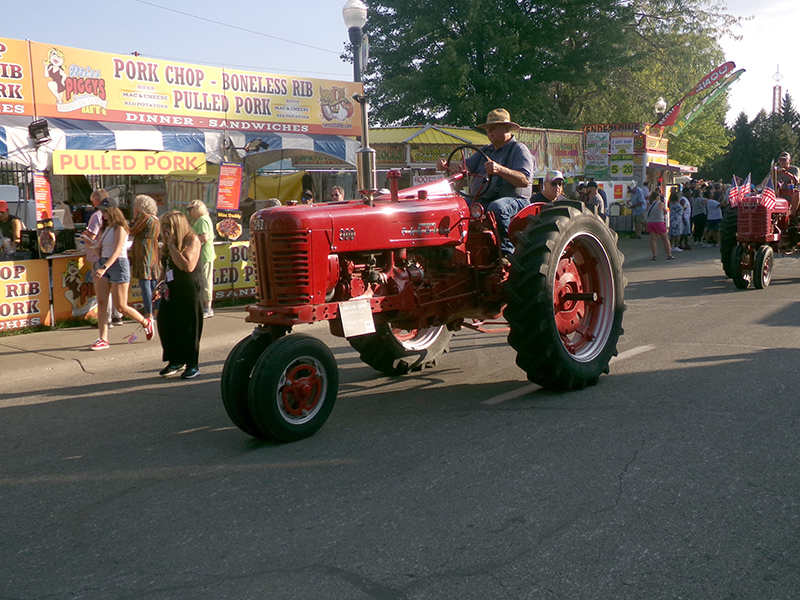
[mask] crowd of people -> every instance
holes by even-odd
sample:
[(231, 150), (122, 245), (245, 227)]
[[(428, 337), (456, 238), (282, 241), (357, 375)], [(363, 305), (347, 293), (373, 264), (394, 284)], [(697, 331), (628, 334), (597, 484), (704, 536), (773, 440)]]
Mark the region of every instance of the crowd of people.
[(666, 202), (662, 193), (658, 189), (652, 192), (632, 181), (628, 185), (629, 196), (626, 205), (631, 211), (635, 239), (640, 239), (643, 234), (649, 235), (653, 261), (658, 259), (657, 250), (660, 242), (663, 247), (668, 260), (675, 259), (673, 254), (694, 248), (688, 240), (693, 239), (694, 245), (701, 247), (719, 247), (722, 216), (722, 207), (727, 201), (728, 187), (720, 182), (708, 182), (701, 180), (690, 180), (684, 184), (673, 187)]
[[(168, 364), (159, 374), (164, 378), (179, 375), (184, 379), (192, 379), (199, 374), (199, 349), (204, 319), (213, 316), (212, 302), (213, 276), (213, 230), (206, 206), (201, 200), (194, 200), (187, 206), (191, 221), (181, 211), (171, 211), (158, 218), (156, 201), (148, 195), (137, 195), (132, 206), (133, 218), (129, 223), (120, 209), (118, 201), (101, 189), (92, 193), (90, 200), (97, 210), (90, 219), (84, 234), (87, 261), (91, 262), (98, 309), (97, 325), (99, 337), (89, 348), (95, 351), (109, 349), (108, 332), (113, 325), (115, 312), (140, 324), (147, 340), (151, 340), (157, 325), (162, 351), (162, 360)], [(138, 278), (142, 296), (142, 312), (128, 305), (128, 290), (132, 275)], [(127, 340), (135, 339), (135, 333), (127, 336)]]

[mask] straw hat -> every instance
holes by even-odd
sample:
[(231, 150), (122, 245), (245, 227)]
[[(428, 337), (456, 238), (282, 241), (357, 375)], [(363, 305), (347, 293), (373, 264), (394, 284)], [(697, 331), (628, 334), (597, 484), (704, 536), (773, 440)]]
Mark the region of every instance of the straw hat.
[(485, 129), (492, 125), (501, 124), (505, 124), (510, 126), (514, 129), (519, 129), (520, 125), (510, 120), (510, 113), (506, 110), (502, 108), (499, 108), (491, 111), (488, 115), (486, 124), (478, 125), (478, 128)]

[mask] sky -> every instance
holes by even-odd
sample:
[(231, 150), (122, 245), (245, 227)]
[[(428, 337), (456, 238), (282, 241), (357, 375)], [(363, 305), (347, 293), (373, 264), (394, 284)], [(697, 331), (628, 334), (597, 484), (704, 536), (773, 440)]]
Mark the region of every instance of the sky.
[[(352, 65), (339, 58), (349, 37), (340, 13), (345, 0), (295, 0), (291, 2), (237, 0), (233, 2), (201, 0), (118, 0), (102, 3), (92, 0), (73, 0), (69, 2), (38, 0), (34, 10), (18, 0), (6, 0), (0, 27), (0, 36), (82, 49), (121, 54), (138, 53), (145, 57), (254, 70), (272, 74), (305, 75), (312, 78), (348, 81), (353, 77)], [(736, 16), (753, 17), (736, 30), (742, 40), (722, 38), (720, 42), (727, 58), (746, 71), (730, 88), (728, 123), (732, 124), (742, 110), (752, 119), (762, 109), (771, 110), (774, 75), (779, 70), (783, 77), (779, 84), (800, 104), (800, 69), (791, 62), (797, 60), (793, 27), (800, 22), (800, 0), (727, 0), (728, 12)], [(670, 105), (678, 99), (666, 98)]]

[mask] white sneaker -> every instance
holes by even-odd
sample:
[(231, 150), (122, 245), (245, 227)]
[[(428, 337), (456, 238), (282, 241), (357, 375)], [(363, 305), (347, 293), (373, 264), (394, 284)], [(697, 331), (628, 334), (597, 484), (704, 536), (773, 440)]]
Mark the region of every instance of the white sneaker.
[(675, 252), (681, 252), (684, 251), (680, 248), (678, 247), (674, 247), (670, 250), (674, 253)]
[(214, 316), (214, 312), (212, 308), (205, 307), (203, 310), (203, 318), (210, 318)]

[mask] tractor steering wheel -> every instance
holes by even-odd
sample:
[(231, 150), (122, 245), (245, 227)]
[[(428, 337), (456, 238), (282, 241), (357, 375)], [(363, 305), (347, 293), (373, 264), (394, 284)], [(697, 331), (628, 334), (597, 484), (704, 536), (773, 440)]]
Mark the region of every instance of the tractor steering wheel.
[[(448, 156), (445, 166), (446, 171), (452, 179), (453, 185), (459, 179), (453, 177), (460, 174), (468, 186), (468, 190), (465, 192), (461, 190), (459, 192), (462, 196), (469, 197), (473, 186), (473, 181), (477, 178), (483, 178), (472, 199), (473, 202), (478, 201), (481, 195), (487, 191), (491, 178), (486, 176), (477, 175), (469, 172), (466, 166), (466, 161), (469, 155), (464, 150), (469, 150), (481, 154), (487, 161), (490, 160), (484, 151), (476, 145), (470, 144), (464, 144), (455, 147)], [(450, 166), (454, 159), (460, 161), (461, 171), (456, 171)]]

